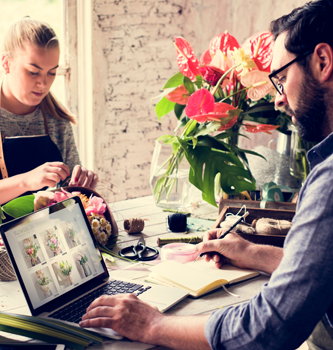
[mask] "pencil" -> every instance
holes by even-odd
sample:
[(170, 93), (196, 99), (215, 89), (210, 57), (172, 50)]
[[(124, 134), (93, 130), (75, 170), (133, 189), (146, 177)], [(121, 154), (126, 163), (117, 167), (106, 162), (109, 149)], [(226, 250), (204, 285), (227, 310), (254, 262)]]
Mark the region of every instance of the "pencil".
[[(218, 239), (222, 239), (229, 233), (245, 218), (249, 215), (249, 212), (247, 212), (237, 220), (236, 221), (233, 225), (228, 228), (230, 229), (228, 229), (222, 234), (218, 237)], [(202, 253), (198, 256), (202, 257), (207, 253)], [(198, 257), (194, 260), (196, 261)]]

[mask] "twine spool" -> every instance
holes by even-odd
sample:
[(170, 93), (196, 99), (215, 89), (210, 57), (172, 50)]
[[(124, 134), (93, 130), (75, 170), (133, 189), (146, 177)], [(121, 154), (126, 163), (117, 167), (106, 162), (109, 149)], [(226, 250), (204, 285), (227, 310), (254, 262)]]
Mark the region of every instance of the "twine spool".
[(173, 243), (198, 243), (202, 242), (202, 237), (197, 236), (195, 237), (187, 237), (169, 238), (157, 238), (157, 243), (159, 247), (166, 244)]
[(254, 220), (251, 226), (255, 228), (257, 234), (268, 235), (286, 235), (293, 224), (289, 221), (285, 220), (281, 220), (266, 218), (260, 218), (262, 219)]
[(7, 252), (5, 248), (4, 247), (0, 247), (0, 281), (13, 281), (17, 279), (9, 257)]
[(184, 214), (178, 213), (174, 213), (176, 214), (172, 214), (168, 215), (168, 229), (173, 232), (183, 232), (187, 230), (187, 216)]
[(144, 220), (140, 218), (132, 218), (130, 219), (125, 219), (124, 222), (124, 228), (127, 233), (141, 233), (144, 228)]

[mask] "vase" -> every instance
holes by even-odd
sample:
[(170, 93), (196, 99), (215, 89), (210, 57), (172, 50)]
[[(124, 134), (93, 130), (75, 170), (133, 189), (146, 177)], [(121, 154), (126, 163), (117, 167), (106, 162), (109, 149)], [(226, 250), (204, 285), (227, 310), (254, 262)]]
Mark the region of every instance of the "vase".
[(38, 256), (35, 258), (31, 258), (31, 265), (34, 266), (35, 266), (40, 263), (40, 260)]
[(69, 285), (73, 285), (73, 280), (71, 275), (68, 275), (68, 282), (71, 284)]
[(88, 264), (86, 263), (85, 263), (80, 266), (82, 266), (86, 277), (88, 277), (91, 273), (91, 271)]
[(150, 185), (156, 205), (160, 207), (177, 210), (179, 209), (188, 207), (191, 203), (194, 187), (189, 181), (189, 176), (190, 166), (185, 157), (184, 152), (181, 147), (175, 154), (173, 154), (173, 146), (156, 140), (151, 164), (150, 173)]
[(314, 144), (305, 141), (300, 138), (298, 134), (296, 126), (292, 125), (291, 128), (292, 133), (291, 136), (291, 146), (290, 169), (290, 174), (304, 182), (309, 172), (309, 165), (306, 156), (308, 150), (314, 146)]
[(50, 296), (50, 290), (49, 285), (40, 285), (41, 290), (42, 290), (46, 297)]

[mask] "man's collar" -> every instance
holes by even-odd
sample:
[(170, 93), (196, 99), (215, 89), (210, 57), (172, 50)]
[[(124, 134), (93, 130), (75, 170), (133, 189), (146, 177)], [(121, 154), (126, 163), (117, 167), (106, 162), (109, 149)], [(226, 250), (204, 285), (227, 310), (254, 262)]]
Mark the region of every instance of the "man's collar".
[(307, 157), (311, 168), (312, 170), (315, 166), (323, 161), (333, 154), (333, 133), (329, 135), (322, 141), (309, 150)]

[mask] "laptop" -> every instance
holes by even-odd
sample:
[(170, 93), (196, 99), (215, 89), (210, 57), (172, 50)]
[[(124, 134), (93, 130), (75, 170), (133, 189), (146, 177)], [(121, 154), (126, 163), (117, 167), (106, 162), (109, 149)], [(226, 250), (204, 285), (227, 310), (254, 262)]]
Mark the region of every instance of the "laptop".
[[(123, 293), (132, 293), (137, 295), (140, 299), (149, 303), (164, 312), (183, 299), (188, 295), (187, 291), (171, 287), (142, 283), (138, 283), (128, 280), (114, 280), (110, 277), (106, 266), (99, 250), (87, 217), (79, 197), (74, 197), (1, 225), (0, 232), (28, 305), (33, 316), (50, 317), (77, 326), (86, 309), (94, 299), (104, 294), (111, 295)], [(89, 328), (102, 335), (115, 339), (122, 339), (121, 335), (108, 328)]]

